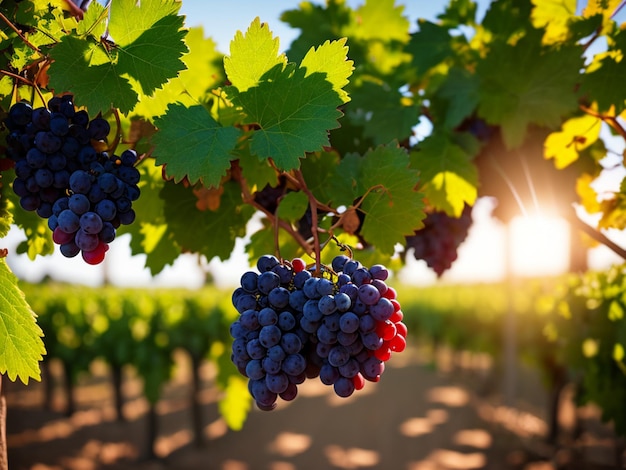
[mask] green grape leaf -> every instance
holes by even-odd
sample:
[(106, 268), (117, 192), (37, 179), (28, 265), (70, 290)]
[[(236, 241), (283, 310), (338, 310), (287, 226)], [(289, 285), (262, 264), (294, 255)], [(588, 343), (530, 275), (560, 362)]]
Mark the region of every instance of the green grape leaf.
[(166, 164), (166, 171), (177, 183), (186, 176), (193, 185), (200, 180), (205, 187), (219, 186), (221, 179), (226, 173), (233, 158), (232, 152), (242, 131), (232, 127), (222, 127), (201, 104), (189, 107), (178, 104), (173, 104), (168, 107), (166, 114), (156, 119), (155, 124), (159, 130), (151, 139), (155, 147), (156, 163), (160, 165)]
[(329, 144), (328, 131), (339, 126), (337, 121), (342, 114), (337, 108), (349, 98), (342, 90), (352, 72), (352, 62), (347, 60), (346, 40), (328, 41), (316, 49), (310, 49), (299, 67), (292, 63), (287, 64), (284, 55), (277, 56), (278, 44), (273, 40), (271, 32), (260, 24), (258, 17), (252, 24), (245, 35), (238, 33), (231, 45), (231, 55), (225, 58), (226, 73), (232, 84), (226, 91), (235, 106), (240, 107), (245, 115), (242, 124), (256, 126), (250, 142), (250, 151), (262, 159), (272, 158), (280, 170), (296, 169), (307, 152), (316, 152)]
[(181, 58), (187, 68), (154, 92), (150, 99), (140, 101), (133, 110), (132, 114), (146, 117), (148, 119), (165, 114), (169, 103), (176, 103), (191, 106), (200, 102), (208, 101), (210, 91), (224, 81), (224, 73), (222, 65), (223, 54), (219, 53), (213, 40), (204, 38), (204, 30), (200, 27), (189, 28), (185, 41), (190, 51)]
[[(119, 108), (125, 115), (138, 103), (139, 95), (133, 88), (133, 84), (137, 84), (144, 95), (150, 95), (185, 67), (180, 57), (188, 50), (183, 40), (186, 32), (183, 28), (183, 17), (176, 14), (181, 4), (172, 0), (146, 0), (139, 5), (133, 0), (120, 0), (111, 3), (108, 27), (109, 33), (115, 42), (115, 47), (106, 47), (98, 38), (86, 39), (66, 34), (49, 52), (53, 61), (49, 69), (50, 85), (56, 92), (69, 91), (74, 93), (76, 102), (87, 107), (91, 114), (108, 111), (111, 107)], [(75, 77), (82, 77), (79, 82)]]
[(423, 184), (423, 190), (427, 200), (439, 210), (441, 210), (454, 217), (460, 217), (465, 204), (473, 205), (477, 197), (478, 176), (476, 167), (472, 162), (473, 155), (469, 154), (466, 149), (456, 144), (449, 135), (442, 133), (434, 133), (419, 143), (417, 150), (411, 153), (411, 166), (420, 171), (420, 178)]
[[(335, 175), (338, 170), (340, 159), (339, 155), (335, 152), (317, 152), (308, 156), (302, 162), (301, 170), (309, 190), (313, 193), (317, 200), (325, 204), (335, 206), (338, 201), (334, 199), (335, 195), (333, 193)], [(341, 185), (339, 185), (339, 190), (341, 190)], [(350, 198), (349, 203), (353, 202)]]
[(342, 205), (349, 206), (353, 204), (355, 199), (366, 192), (368, 188), (364, 184), (361, 178), (362, 157), (357, 154), (347, 154), (341, 160), (333, 177), (328, 180), (327, 185), (327, 189), (336, 207)]
[(249, 188), (253, 192), (263, 189), (267, 184), (274, 188), (278, 183), (277, 173), (267, 161), (261, 161), (256, 155), (252, 155), (248, 145), (245, 145), (241, 148), (236, 149), (235, 154), (244, 177)]
[(328, 2), (324, 5), (318, 5), (306, 1), (299, 3), (299, 9), (282, 12), (281, 20), (295, 29), (300, 29), (300, 36), (291, 43), (288, 52), (288, 56), (292, 61), (301, 60), (309, 50), (312, 44), (320, 44), (327, 40), (345, 36), (348, 36), (347, 31), (355, 21), (355, 12), (342, 1), (334, 1)]
[[(224, 192), (221, 197), (219, 209), (215, 211), (201, 211), (196, 208), (197, 199), (190, 187), (186, 188), (181, 184), (165, 184), (161, 192), (161, 198), (165, 201), (164, 216), (168, 224), (168, 228), (177, 244), (185, 251), (203, 254), (209, 261), (217, 256), (220, 260), (227, 260), (231, 255), (237, 238), (245, 235), (246, 224), (253, 215), (254, 210), (250, 205), (242, 204), (240, 187), (237, 183), (230, 181), (224, 184)], [(193, 230), (190, 230), (190, 221), (193, 221)]]
[(433, 23), (425, 20), (418, 20), (419, 30), (411, 35), (411, 39), (407, 47), (407, 51), (413, 55), (413, 64), (416, 68), (421, 75), (431, 68), (437, 65), (454, 54), (451, 44), (451, 38), (448, 28)]
[(283, 54), (278, 54), (279, 48), (279, 38), (274, 38), (267, 24), (261, 22), (258, 16), (251, 24), (245, 34), (238, 30), (230, 46), (230, 55), (224, 58), (224, 68), (230, 82), (241, 93), (259, 84), (265, 74), (278, 65), (281, 70), (287, 63), (287, 57)]
[(254, 88), (237, 95), (231, 89), (230, 93), (234, 104), (242, 107), (247, 117), (244, 124), (257, 124), (259, 128), (251, 138), (250, 147), (252, 153), (263, 159), (272, 158), (279, 169), (286, 171), (297, 168), (307, 152), (315, 152), (329, 145), (328, 130), (339, 127), (338, 120), (342, 114), (337, 108), (342, 103), (338, 95), (334, 92), (330, 83), (320, 73), (305, 76), (305, 70), (288, 67)]
[(478, 113), (490, 124), (501, 125), (504, 142), (510, 148), (515, 148), (523, 142), (528, 126), (532, 124), (548, 127), (560, 126), (562, 116), (566, 116), (578, 108), (575, 90), (583, 60), (578, 47), (564, 46), (557, 50), (541, 47), (541, 40), (538, 29), (535, 33), (529, 33), (513, 45), (499, 41), (494, 43), (488, 55), (478, 63), (476, 72), (480, 80)]
[(461, 25), (465, 25), (467, 26), (475, 24), (476, 13), (477, 7), (476, 3), (471, 0), (451, 0), (447, 6), (444, 13), (437, 16), (443, 26), (455, 28)]
[(598, 55), (590, 65), (591, 70), (584, 74), (580, 92), (587, 100), (596, 102), (600, 111), (610, 111), (619, 114), (626, 108), (626, 101), (622, 92), (623, 77), (626, 76), (626, 61), (622, 59), (623, 51), (626, 51), (626, 32), (620, 31), (615, 38), (615, 42), (616, 50), (620, 50), (618, 59), (612, 55)]
[[(259, 257), (265, 254), (274, 252), (275, 248), (275, 228), (267, 218), (262, 219), (262, 227), (250, 236), (250, 240), (246, 246), (246, 252), (248, 255), (249, 262), (253, 265)], [(294, 239), (290, 234), (283, 230), (279, 230), (278, 235), (278, 240), (281, 258), (290, 259), (302, 255), (303, 249)]]
[(10, 380), (14, 382), (17, 376), (26, 385), (30, 378), (40, 381), (39, 363), (46, 352), (42, 338), (43, 333), (36, 321), (36, 316), (28, 304), (18, 285), (18, 281), (9, 268), (4, 258), (0, 260), (0, 374), (7, 374)]
[(130, 247), (133, 255), (146, 254), (145, 266), (150, 270), (152, 275), (156, 275), (168, 265), (172, 265), (181, 253), (180, 247), (174, 241), (171, 233), (167, 231), (167, 223), (163, 214), (164, 208), (164, 201), (160, 198), (159, 194), (165, 184), (162, 175), (161, 167), (154, 165), (152, 160), (145, 160), (138, 166), (141, 176), (139, 185), (141, 192), (141, 197), (132, 204), (137, 216), (133, 224), (121, 226), (117, 233), (131, 233)]
[(436, 103), (442, 103), (443, 125), (448, 129), (453, 129), (461, 124), (463, 120), (471, 115), (478, 104), (479, 98), (478, 92), (479, 82), (476, 76), (465, 69), (454, 67), (449, 70), (444, 81), (438, 89), (433, 99), (433, 105), (438, 111), (439, 107)]
[(347, 116), (354, 124), (363, 126), (363, 132), (365, 136), (371, 138), (375, 145), (387, 144), (395, 139), (402, 141), (411, 136), (413, 128), (419, 120), (420, 112), (419, 108), (406, 100), (398, 90), (390, 90), (388, 85), (364, 80), (360, 85), (352, 90), (351, 94), (353, 101), (347, 111)]
[[(505, 42), (517, 36), (524, 31), (532, 27), (530, 20), (532, 8), (531, 2), (527, 1), (520, 2), (516, 0), (500, 0), (496, 2), (491, 2), (482, 22), (482, 26), (492, 35), (503, 39)], [(541, 31), (537, 32), (541, 35)]]
[(383, 253), (389, 255), (393, 254), (397, 243), (404, 244), (406, 236), (413, 234), (416, 230), (422, 226), (422, 221), (425, 215), (423, 209), (422, 194), (414, 190), (419, 180), (417, 171), (410, 168), (409, 156), (405, 150), (394, 143), (386, 146), (380, 146), (366, 153), (362, 158), (360, 168), (361, 180), (364, 187), (373, 190), (366, 195), (359, 209), (365, 214), (365, 219), (362, 225), (360, 233), (365, 239)]
[(277, 210), (277, 214), (279, 218), (286, 220), (290, 222), (295, 222), (301, 218), (305, 213), (309, 203), (307, 196), (302, 191), (296, 191), (285, 194), (280, 200)]
[(11, 202), (13, 209), (13, 223), (23, 230), (26, 236), (26, 240), (20, 243), (17, 247), (16, 251), (20, 254), (26, 253), (29, 259), (33, 260), (39, 255), (43, 256), (52, 254), (54, 251), (54, 244), (52, 238), (52, 231), (48, 228), (46, 220), (38, 216), (36, 212), (27, 211), (22, 209), (19, 204), (19, 199), (13, 191), (6, 191), (5, 194)]
[[(70, 91), (74, 94), (75, 101), (87, 107), (91, 115), (107, 111), (112, 107), (118, 107), (122, 113), (126, 114), (134, 107), (138, 100), (138, 95), (133, 89), (127, 78), (123, 77), (114, 62), (103, 62), (100, 46), (74, 36), (68, 35), (51, 49), (50, 54), (54, 61), (49, 68), (50, 87), (57, 92)], [(80, 76), (80, 80), (75, 79)]]
[(177, 15), (181, 3), (173, 0), (142, 0), (139, 4), (134, 0), (117, 0), (111, 3), (108, 28), (118, 50), (118, 66), (121, 72), (130, 75), (138, 81), (145, 95), (149, 95), (185, 67), (180, 58), (187, 50), (184, 40), (186, 32), (183, 28), (184, 17)]
[(133, 253), (146, 255), (145, 265), (150, 271), (153, 276), (161, 272), (167, 266), (172, 266), (181, 253), (181, 250), (175, 242), (172, 235), (168, 231), (168, 225), (164, 223), (158, 224), (154, 224), (147, 222), (135, 223), (137, 230), (133, 233), (130, 244)]

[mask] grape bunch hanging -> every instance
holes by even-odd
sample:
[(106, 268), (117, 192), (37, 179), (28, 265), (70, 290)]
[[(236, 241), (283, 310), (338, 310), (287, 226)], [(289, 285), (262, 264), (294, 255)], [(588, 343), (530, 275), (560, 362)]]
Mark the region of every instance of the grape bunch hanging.
[(5, 124), (9, 131), (7, 138), (7, 156), (14, 161), (15, 175), (13, 190), (20, 199), (20, 206), (27, 211), (36, 211), (39, 216), (46, 219), (54, 242), (59, 245), (61, 253), (67, 257), (74, 257), (81, 253), (84, 260), (89, 264), (102, 263), (110, 243), (115, 239), (117, 227), (132, 223), (136, 216), (131, 204), (140, 196), (139, 181), (141, 176), (135, 165), (138, 156), (134, 150), (126, 150), (119, 156), (98, 150), (106, 140), (110, 130), (109, 122), (99, 116), (91, 120), (85, 110), (75, 110), (72, 94), (49, 99), (46, 107), (34, 108), (25, 101), (15, 103), (10, 109)]
[(334, 258), (329, 269), (324, 267), (319, 278), (299, 257), (289, 262), (281, 262), (273, 255), (264, 255), (257, 260), (257, 271), (249, 271), (243, 274), (240, 285), (233, 293), (232, 301), (240, 316), (231, 325), (231, 334), (234, 339), (231, 358), (241, 374), (249, 379), (248, 388), (258, 407), (263, 410), (273, 410), (279, 397), (286, 401), (293, 400), (297, 394), (297, 386), (309, 378), (319, 377), (321, 382), (334, 388), (334, 392), (341, 397), (347, 397), (364, 387), (365, 381), (378, 382), (392, 353), (405, 350), (407, 330), (395, 290), (385, 284), (389, 272), (383, 265), (375, 265), (368, 269), (357, 261), (342, 254)]

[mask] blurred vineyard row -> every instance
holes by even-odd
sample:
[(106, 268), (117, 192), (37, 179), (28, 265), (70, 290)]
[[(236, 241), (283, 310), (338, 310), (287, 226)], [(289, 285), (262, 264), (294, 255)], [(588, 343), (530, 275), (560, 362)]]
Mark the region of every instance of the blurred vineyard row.
[[(515, 343), (518, 359), (537, 369), (543, 376), (547, 391), (561, 389), (567, 384), (575, 384), (577, 404), (595, 403), (602, 409), (605, 420), (612, 421), (618, 434), (626, 436), (626, 318), (626, 265), (605, 272), (555, 278), (484, 284), (411, 287), (396, 285), (411, 340), (417, 343), (491, 355), (497, 365), (505, 357), (506, 321), (514, 318)], [(251, 405), (245, 382), (230, 361), (230, 323), (238, 316), (230, 302), (230, 292), (208, 286), (198, 290), (168, 289), (137, 289), (110, 287), (92, 288), (51, 284), (21, 285), (27, 299), (35, 312), (46, 337), (47, 355), (43, 364), (55, 358), (63, 364), (68, 384), (75, 383), (81, 373), (88, 373), (90, 364), (96, 360), (103, 360), (110, 366), (116, 390), (118, 413), (121, 408), (120, 388), (123, 368), (131, 365), (143, 380), (143, 394), (152, 406), (158, 401), (163, 387), (172, 376), (175, 352), (185, 351), (189, 356), (194, 369), (194, 382), (199, 382), (198, 371), (204, 361), (212, 361), (218, 369), (217, 384), (223, 391), (219, 409), (228, 424), (235, 429), (242, 426)], [(68, 413), (73, 412), (70, 392)]]

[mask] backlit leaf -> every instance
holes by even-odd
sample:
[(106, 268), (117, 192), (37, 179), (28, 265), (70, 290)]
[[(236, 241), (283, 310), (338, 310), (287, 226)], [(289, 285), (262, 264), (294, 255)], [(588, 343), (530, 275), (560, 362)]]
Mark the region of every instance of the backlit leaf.
[(232, 127), (222, 127), (203, 106), (199, 105), (188, 107), (177, 104), (169, 106), (166, 114), (156, 119), (155, 124), (160, 130), (153, 136), (152, 141), (155, 146), (156, 164), (161, 165), (165, 164), (168, 176), (172, 176), (177, 183), (186, 176), (193, 185), (200, 180), (206, 187), (219, 186), (221, 179), (229, 168), (233, 150), (242, 131)]
[(598, 139), (601, 127), (601, 120), (591, 115), (585, 115), (580, 117), (572, 118), (565, 122), (562, 127), (561, 131), (551, 133), (546, 139), (545, 144), (545, 158), (554, 158), (556, 167), (560, 169), (564, 168), (579, 158), (579, 152), (590, 146)]
[(40, 374), (39, 363), (46, 352), (42, 338), (43, 334), (36, 322), (36, 316), (26, 301), (22, 292), (18, 286), (18, 281), (6, 264), (6, 260), (3, 257), (0, 261), (0, 374), (6, 374), (12, 382), (18, 377), (24, 384), (28, 384), (30, 378), (40, 381)]

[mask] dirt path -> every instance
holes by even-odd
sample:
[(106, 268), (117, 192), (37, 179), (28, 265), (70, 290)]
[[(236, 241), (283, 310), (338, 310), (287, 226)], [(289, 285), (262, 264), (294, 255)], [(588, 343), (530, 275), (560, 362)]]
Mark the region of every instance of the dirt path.
[[(160, 460), (144, 460), (147, 432), (147, 405), (140, 395), (140, 383), (134, 379), (127, 380), (124, 387), (126, 423), (116, 421), (105, 369), (94, 370), (95, 377), (81, 384), (76, 393), (78, 411), (69, 419), (59, 412), (41, 410), (42, 388), (39, 384), (26, 388), (16, 384), (7, 387), (9, 460), (11, 470), (162, 470), (313, 470), (330, 469), (449, 470), (492, 469), (548, 470), (557, 468), (588, 469), (615, 468), (615, 443), (607, 427), (598, 425), (592, 412), (587, 427), (595, 431), (584, 433), (574, 445), (565, 441), (559, 450), (545, 445), (545, 393), (534, 377), (524, 378), (518, 408), (499, 406), (497, 396), (482, 397), (477, 392), (485, 382), (482, 374), (477, 370), (458, 369), (442, 373), (406, 354), (393, 359), (379, 384), (366, 384), (366, 388), (349, 399), (337, 398), (328, 386), (309, 380), (293, 403), (280, 402), (277, 410), (268, 413), (256, 410), (251, 413), (242, 431), (229, 431), (219, 417), (216, 402), (218, 392), (210, 386), (211, 370), (204, 371), (206, 386), (202, 393), (205, 445), (199, 449), (192, 442), (187, 374), (179, 373), (158, 406), (159, 438), (155, 447)], [(63, 409), (62, 395), (57, 395), (53, 408)]]

